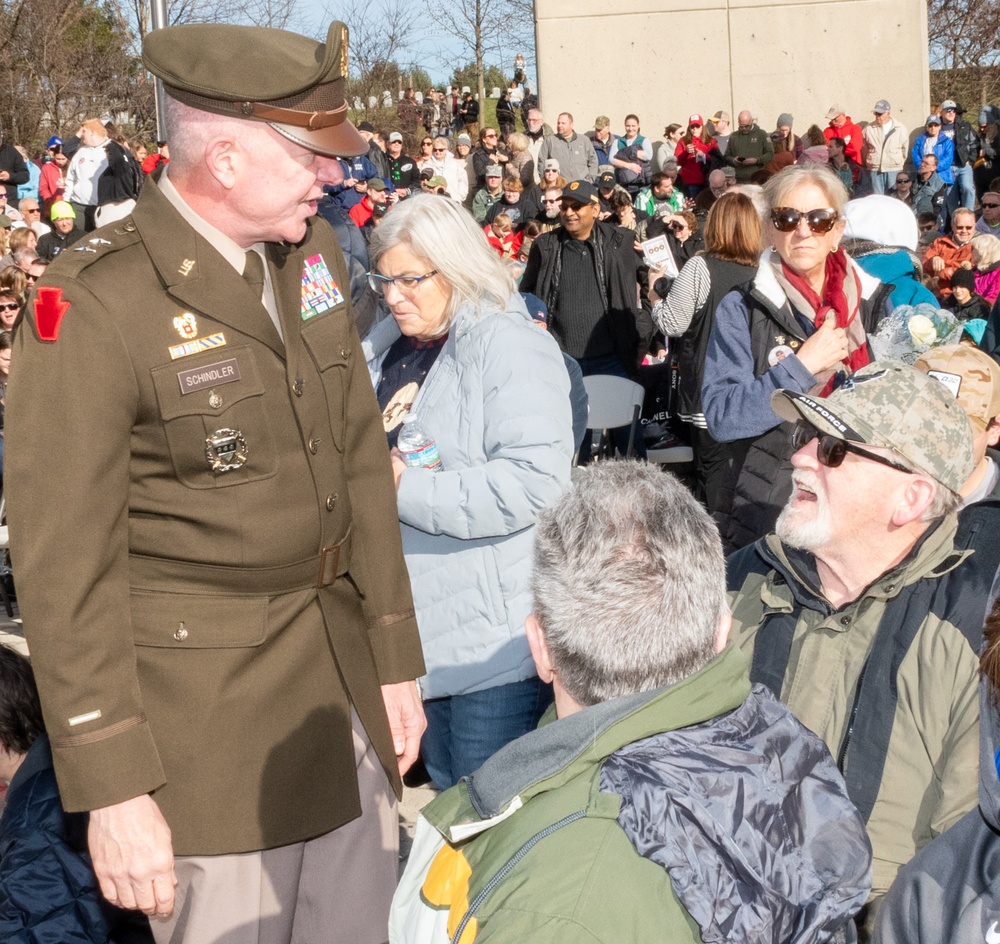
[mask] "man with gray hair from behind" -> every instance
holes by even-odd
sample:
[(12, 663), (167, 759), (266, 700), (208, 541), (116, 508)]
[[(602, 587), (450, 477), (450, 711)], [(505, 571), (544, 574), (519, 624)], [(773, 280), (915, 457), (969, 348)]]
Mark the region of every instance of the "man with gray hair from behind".
[(604, 462), (589, 469), (537, 520), (535, 544), (534, 613), (527, 620), (528, 639), (539, 675), (554, 686), (555, 710), (536, 730), (514, 741), (424, 809), (390, 918), (390, 941), (417, 944), (487, 938), (494, 944), (512, 942), (699, 942), (703, 940), (838, 941), (870, 889), (871, 849), (843, 781), (824, 745), (762, 687), (751, 688), (747, 658), (725, 645), (730, 625), (720, 538), (709, 515), (674, 477), (644, 463)]

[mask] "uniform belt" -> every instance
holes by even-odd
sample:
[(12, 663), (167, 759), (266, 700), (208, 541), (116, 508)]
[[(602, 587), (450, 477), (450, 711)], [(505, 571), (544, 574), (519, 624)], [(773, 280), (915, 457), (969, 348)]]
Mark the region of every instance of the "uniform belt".
[(268, 567), (240, 567), (199, 563), (134, 554), (129, 555), (130, 586), (134, 589), (171, 592), (272, 595), (306, 589), (326, 587), (348, 571), (351, 554), (351, 536), (349, 530), (344, 539), (321, 549), (318, 555), (293, 563)]

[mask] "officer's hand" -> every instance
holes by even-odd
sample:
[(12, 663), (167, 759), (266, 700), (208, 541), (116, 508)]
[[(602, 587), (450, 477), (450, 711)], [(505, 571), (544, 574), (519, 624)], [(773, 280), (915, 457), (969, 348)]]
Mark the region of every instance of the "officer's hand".
[(170, 829), (154, 800), (149, 795), (142, 795), (118, 804), (92, 811), (90, 817), (88, 835), (89, 848), (102, 893), (111, 904), (127, 909), (141, 910), (148, 915), (168, 916), (173, 910), (175, 878)]
[(399, 772), (402, 777), (417, 758), (421, 737), (427, 726), (419, 693), (415, 681), (383, 685), (381, 688), (395, 751), (398, 761)]

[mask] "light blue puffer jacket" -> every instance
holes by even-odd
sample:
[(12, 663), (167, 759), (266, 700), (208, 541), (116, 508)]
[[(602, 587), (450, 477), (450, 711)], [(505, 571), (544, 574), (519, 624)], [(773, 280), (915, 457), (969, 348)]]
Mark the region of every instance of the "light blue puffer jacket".
[[(532, 322), (519, 296), (514, 294), (504, 312), (479, 313), (469, 304), (459, 310), (446, 342), (414, 402), (409, 418), (419, 422), (437, 442), (444, 470), (407, 469), (402, 475), (397, 497), (404, 552), (409, 572), (427, 670), (419, 685), (424, 699), (460, 694), (523, 680), (535, 675), (523, 623), (531, 608), (530, 582), (534, 523), (540, 510), (554, 501), (569, 481), (573, 445), (568, 374), (556, 342)], [(374, 385), (378, 384), (383, 356), (400, 333), (392, 317), (375, 324), (363, 345)]]

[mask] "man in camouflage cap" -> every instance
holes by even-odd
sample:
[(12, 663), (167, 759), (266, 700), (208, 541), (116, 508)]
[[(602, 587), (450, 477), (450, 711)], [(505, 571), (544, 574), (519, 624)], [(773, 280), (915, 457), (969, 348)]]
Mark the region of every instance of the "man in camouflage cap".
[(83, 237), (47, 270), (17, 335), (19, 374), (8, 392), (8, 508), (20, 599), (65, 809), (90, 812), (90, 848), (102, 891), (111, 903), (148, 913), (158, 942), (382, 941), (397, 869), (395, 800), (425, 724), (414, 680), (423, 672), (381, 420), (352, 320), (348, 272), (331, 229), (314, 218), (324, 186), (343, 179), (339, 157), (363, 154), (367, 145), (346, 118), (347, 31), (334, 22), (324, 44), (280, 30), (215, 25), (168, 27), (144, 37), (143, 63), (165, 83), (172, 162), (148, 180), (130, 217)]
[(996, 448), (1000, 438), (1000, 365), (986, 352), (966, 344), (935, 346), (918, 358), (914, 366), (942, 383), (966, 413), (973, 430), (974, 468), (959, 490), (962, 500), (956, 544), (957, 548), (974, 550), (974, 554), (965, 567), (975, 573), (977, 582), (989, 589), (1000, 564), (1000, 453)]
[[(887, 360), (866, 366), (826, 399), (783, 390), (772, 397), (772, 409), (794, 423), (793, 492), (776, 525), (776, 532), (737, 552), (728, 561), (734, 644), (752, 653), (752, 678), (772, 689), (808, 728), (823, 737), (846, 778), (849, 793), (866, 821), (873, 849), (873, 899), (885, 893), (903, 863), (976, 804), (978, 643), (989, 587), (969, 578), (969, 552), (955, 549), (959, 492), (973, 468), (972, 429), (960, 405), (941, 383), (908, 365)], [(875, 908), (866, 908), (859, 920), (867, 923)]]

